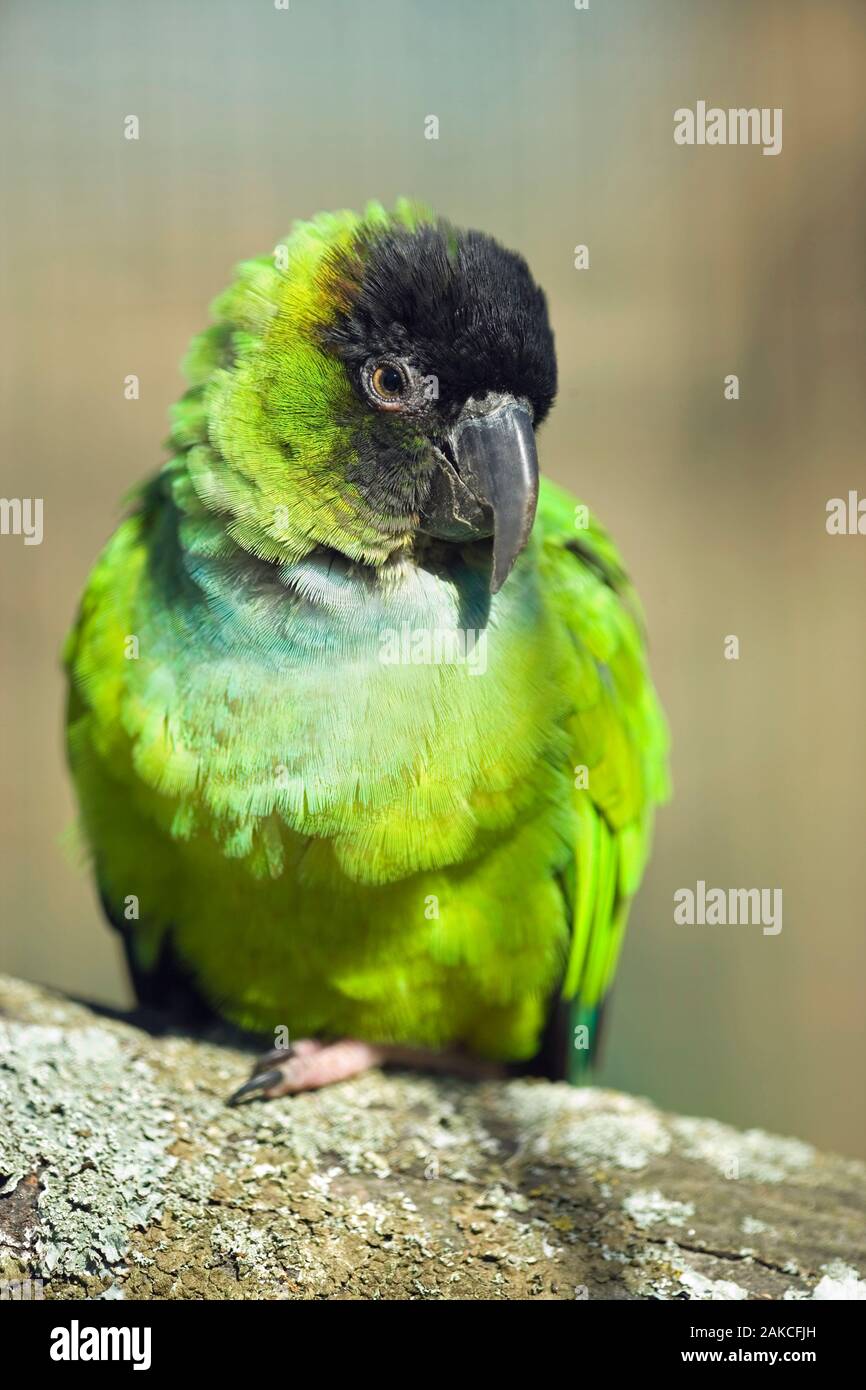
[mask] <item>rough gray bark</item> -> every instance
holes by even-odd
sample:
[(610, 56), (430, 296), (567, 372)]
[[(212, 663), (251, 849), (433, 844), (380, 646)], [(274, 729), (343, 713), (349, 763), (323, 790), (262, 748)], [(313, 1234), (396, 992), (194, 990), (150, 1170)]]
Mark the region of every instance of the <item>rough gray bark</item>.
[(644, 1101), (612, 1092), (525, 1081), (473, 1085), (424, 1076), (377, 1072), (319, 1093), (228, 1110), (223, 1098), (249, 1071), (250, 1056), (232, 1048), (180, 1037), (157, 1038), (36, 987), (0, 977), (0, 1281), (42, 1277), (45, 1298), (394, 1299), (790, 1299), (863, 1297), (865, 1169), (857, 1162), (820, 1154), (804, 1143), (703, 1120), (666, 1116)]

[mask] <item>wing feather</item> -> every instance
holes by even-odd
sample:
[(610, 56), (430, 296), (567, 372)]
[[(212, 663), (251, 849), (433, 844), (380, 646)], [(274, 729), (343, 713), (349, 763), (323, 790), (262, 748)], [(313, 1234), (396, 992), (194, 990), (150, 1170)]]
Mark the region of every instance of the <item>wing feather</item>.
[[(539, 519), (542, 537), (542, 574), (549, 594), (571, 636), (575, 657), (575, 705), (568, 732), (575, 769), (587, 768), (584, 778), (575, 778), (574, 805), (576, 827), (573, 866), (560, 878), (572, 925), (570, 949), (562, 981), (561, 998), (569, 1010), (569, 1028), (561, 1030), (568, 1049), (558, 1073), (576, 1080), (597, 1055), (602, 1009), (616, 969), (631, 902), (641, 880), (650, 847), (655, 806), (667, 798), (669, 788), (667, 727), (648, 670), (642, 612), (610, 538), (594, 520), (575, 532), (575, 501), (547, 482), (540, 498)], [(584, 1048), (575, 1029), (585, 1025)]]

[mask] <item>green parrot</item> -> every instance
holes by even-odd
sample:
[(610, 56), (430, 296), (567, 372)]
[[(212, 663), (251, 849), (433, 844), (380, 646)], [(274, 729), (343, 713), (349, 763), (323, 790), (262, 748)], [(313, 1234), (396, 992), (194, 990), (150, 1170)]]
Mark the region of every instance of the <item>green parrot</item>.
[(298, 223), (273, 253), (243, 263), (183, 363), (190, 386), (173, 410), (168, 463), (143, 488), (92, 570), (66, 650), (68, 754), (101, 901), (121, 936), (139, 1001), (191, 1022), (213, 1018), (280, 1041), (234, 1096), (274, 1096), (317, 1087), (388, 1062), (481, 1073), (497, 1067), (575, 1080), (592, 1060), (629, 909), (647, 859), (654, 808), (667, 794), (667, 732), (647, 666), (640, 610), (611, 539), (582, 505), (538, 474), (535, 436), (556, 395), (556, 359), (545, 299), (523, 259), (480, 232), (458, 230), (420, 205), (401, 199), (391, 212), (376, 203)]

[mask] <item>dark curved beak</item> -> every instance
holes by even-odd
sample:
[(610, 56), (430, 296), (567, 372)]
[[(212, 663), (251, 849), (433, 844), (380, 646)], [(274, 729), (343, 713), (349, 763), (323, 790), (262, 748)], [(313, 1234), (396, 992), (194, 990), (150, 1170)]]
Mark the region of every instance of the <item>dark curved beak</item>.
[(506, 399), (489, 410), (460, 419), (448, 435), (449, 458), (443, 456), (431, 482), (430, 493), (421, 514), (422, 529), (429, 534), (456, 541), (493, 536), (493, 564), (490, 585), (491, 593), (499, 592), (529, 538), (536, 511), (539, 477), (534, 431), (529, 411), (516, 401)]

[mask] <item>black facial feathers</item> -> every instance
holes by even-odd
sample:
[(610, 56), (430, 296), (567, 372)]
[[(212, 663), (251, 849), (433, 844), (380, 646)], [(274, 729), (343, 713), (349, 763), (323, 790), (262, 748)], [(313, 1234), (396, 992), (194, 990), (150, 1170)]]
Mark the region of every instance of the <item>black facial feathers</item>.
[(393, 229), (358, 243), (343, 280), (352, 285), (348, 303), (325, 333), (328, 346), (343, 358), (356, 381), (369, 359), (390, 354), (406, 359), (425, 378), (434, 378), (438, 391), (437, 412), (443, 420), (456, 417), (468, 397), (482, 398), (489, 392), (503, 392), (530, 399), (537, 426), (550, 409), (556, 390), (556, 360), (545, 296), (534, 281), (524, 259), (481, 232), (457, 230), (442, 222), (411, 230)]

